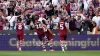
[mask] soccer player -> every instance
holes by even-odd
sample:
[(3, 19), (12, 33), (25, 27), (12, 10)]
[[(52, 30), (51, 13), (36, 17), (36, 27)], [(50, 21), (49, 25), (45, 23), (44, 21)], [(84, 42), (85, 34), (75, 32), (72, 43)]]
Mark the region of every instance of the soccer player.
[(65, 18), (63, 17), (62, 17), (59, 22), (58, 25), (57, 29), (59, 30), (60, 41), (61, 45), (62, 51), (65, 52), (65, 47), (68, 48), (66, 47), (67, 43), (66, 41), (67, 35), (67, 31), (69, 31), (70, 33), (70, 31), (67, 26), (65, 22)]
[[(47, 28), (47, 25), (45, 21), (43, 19), (42, 22), (43, 23), (42, 26), (44, 30), (46, 36), (48, 40), (48, 41), (47, 45), (49, 42), (50, 50), (50, 51), (54, 51), (53, 48), (53, 34), (49, 28)], [(46, 44), (45, 43), (45, 45), (46, 45)]]
[(18, 16), (16, 27), (16, 31), (18, 40), (17, 45), (18, 50), (21, 51), (21, 47), (22, 43), (24, 40), (24, 23), (20, 21), (22, 21), (23, 20), (19, 17)]
[(39, 19), (38, 16), (35, 16), (35, 29), (37, 33), (39, 39), (42, 47), (44, 52), (45, 51), (46, 51), (45, 45), (44, 44), (44, 40), (43, 40), (45, 36), (44, 31), (42, 27), (42, 23), (39, 21), (37, 20)]

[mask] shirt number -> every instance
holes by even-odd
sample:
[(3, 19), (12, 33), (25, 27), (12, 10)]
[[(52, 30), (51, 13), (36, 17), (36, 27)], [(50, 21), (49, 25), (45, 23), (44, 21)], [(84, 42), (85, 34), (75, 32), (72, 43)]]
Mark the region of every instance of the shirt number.
[(63, 30), (64, 29), (63, 24), (60, 24), (60, 29)]
[(18, 29), (21, 30), (22, 29), (22, 25), (18, 25)]

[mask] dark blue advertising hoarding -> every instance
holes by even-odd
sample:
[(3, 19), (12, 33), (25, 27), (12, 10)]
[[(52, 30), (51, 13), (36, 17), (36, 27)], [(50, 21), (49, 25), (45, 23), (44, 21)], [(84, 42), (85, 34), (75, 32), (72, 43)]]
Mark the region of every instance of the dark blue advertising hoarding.
[[(67, 44), (68, 48), (66, 49), (71, 50), (100, 50), (100, 35), (68, 35), (67, 40)], [(25, 35), (24, 37), (24, 41), (22, 45), (22, 50), (42, 50), (42, 48), (38, 38), (37, 35)], [(17, 40), (17, 36), (15, 35), (0, 35), (0, 50), (17, 50), (16, 46)], [(53, 41), (54, 47), (53, 46), (54, 50), (61, 50), (60, 46), (59, 37), (60, 36), (56, 35), (54, 37), (54, 43)], [(49, 49), (48, 45), (47, 47), (47, 51)]]

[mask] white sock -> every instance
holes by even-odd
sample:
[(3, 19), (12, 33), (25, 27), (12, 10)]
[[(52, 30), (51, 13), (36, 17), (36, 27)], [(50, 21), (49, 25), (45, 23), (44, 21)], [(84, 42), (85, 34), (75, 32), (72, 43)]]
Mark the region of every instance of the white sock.
[(65, 49), (67, 50), (67, 41), (65, 41), (64, 44)]
[(21, 47), (19, 47), (19, 51), (21, 51)]
[(64, 44), (62, 42), (61, 45), (62, 51), (64, 51)]
[(67, 45), (67, 42), (65, 40), (64, 42), (64, 47), (68, 46)]
[(66, 51), (64, 49), (64, 46), (62, 46), (62, 51)]

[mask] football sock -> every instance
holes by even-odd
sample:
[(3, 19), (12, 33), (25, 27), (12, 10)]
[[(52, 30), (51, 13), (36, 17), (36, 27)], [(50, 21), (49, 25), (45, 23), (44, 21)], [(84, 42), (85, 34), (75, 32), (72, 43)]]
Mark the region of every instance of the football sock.
[(18, 51), (21, 51), (21, 47), (17, 48), (20, 50)]
[(61, 45), (62, 51), (66, 51), (64, 49), (64, 43), (65, 42), (61, 41)]
[(19, 42), (19, 50), (21, 50), (22, 42)]
[(49, 43), (50, 47), (50, 50), (53, 49), (53, 43), (52, 39)]
[(67, 43), (68, 42), (64, 41), (64, 46), (66, 50), (67, 48)]
[(64, 51), (64, 47), (65, 46), (61, 45), (62, 51)]
[(17, 49), (19, 46), (19, 42), (17, 42)]
[(45, 48), (46, 44), (42, 42), (41, 45), (43, 49), (47, 49)]
[(21, 50), (21, 43), (19, 42), (17, 42), (17, 47), (20, 52)]

